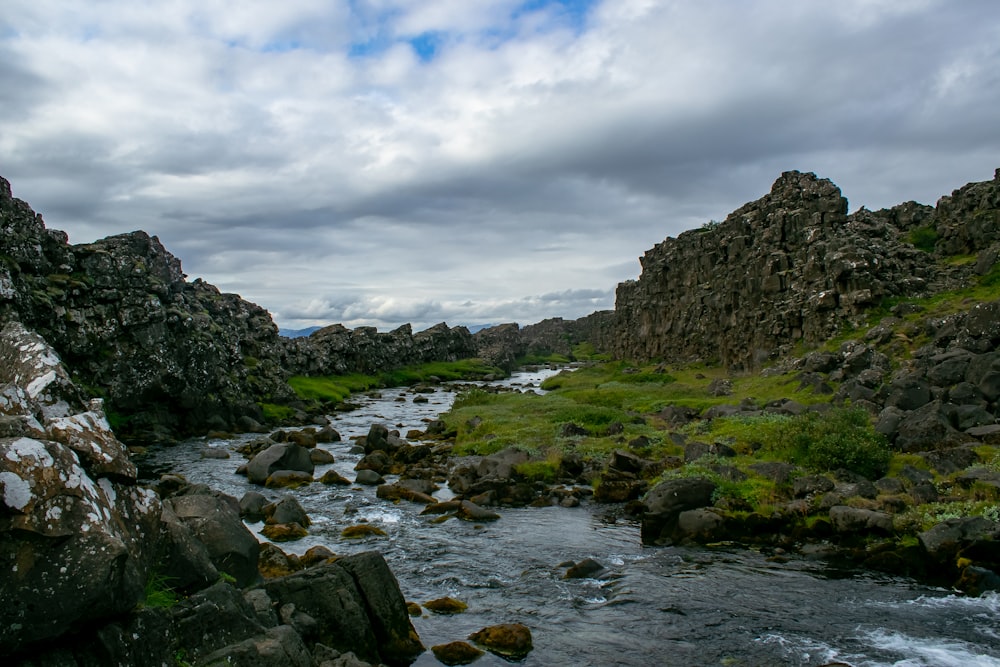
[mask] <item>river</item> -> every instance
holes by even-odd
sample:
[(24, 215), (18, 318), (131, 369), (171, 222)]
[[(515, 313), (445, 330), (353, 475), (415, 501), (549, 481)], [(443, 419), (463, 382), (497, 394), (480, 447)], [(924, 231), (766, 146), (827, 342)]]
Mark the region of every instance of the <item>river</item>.
[[(412, 620), (426, 647), (461, 639), (487, 625), (517, 621), (531, 628), (535, 648), (522, 663), (527, 666), (590, 666), (635, 665), (756, 667), (778, 665), (815, 666), (838, 662), (858, 667), (900, 666), (1000, 667), (1000, 595), (968, 598), (902, 578), (831, 568), (821, 561), (793, 557), (786, 563), (771, 563), (764, 554), (740, 548), (644, 548), (637, 524), (607, 518), (607, 508), (586, 503), (576, 508), (500, 508), (501, 520), (484, 525), (452, 520), (437, 524), (419, 515), (422, 505), (377, 500), (374, 487), (333, 487), (315, 483), (294, 491), (262, 489), (234, 473), (243, 458), (234, 452), (231, 459), (202, 458), (205, 448), (236, 448), (243, 440), (195, 439), (153, 452), (142, 464), (144, 471), (173, 471), (239, 498), (251, 489), (274, 499), (293, 492), (313, 520), (308, 538), (278, 545), (287, 552), (301, 553), (319, 543), (340, 554), (376, 549), (386, 557), (406, 598), (419, 603), (449, 595), (470, 605), (465, 613), (449, 616), (427, 613)], [(455, 395), (447, 389), (424, 395), (429, 402), (417, 404), (405, 389), (393, 389), (374, 397), (358, 397), (359, 410), (337, 415), (333, 424), (345, 441), (320, 445), (335, 456), (333, 467), (350, 479), (360, 455), (350, 453), (352, 436), (364, 435), (375, 421), (407, 433), (448, 409)], [(607, 568), (597, 578), (564, 580), (565, 562), (592, 558)], [(340, 538), (342, 528), (363, 520), (381, 527), (388, 535), (359, 541)], [(503, 382), (530, 390), (553, 371), (520, 372)], [(473, 664), (482, 667), (510, 664), (488, 653)], [(440, 665), (429, 650), (414, 662), (417, 667)], [(318, 466), (316, 478), (331, 466)], [(263, 524), (248, 525), (256, 534)]]

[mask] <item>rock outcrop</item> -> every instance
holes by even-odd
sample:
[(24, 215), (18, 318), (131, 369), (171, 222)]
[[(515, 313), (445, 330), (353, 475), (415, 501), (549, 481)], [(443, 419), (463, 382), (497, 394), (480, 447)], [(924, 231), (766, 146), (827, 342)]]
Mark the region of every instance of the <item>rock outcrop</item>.
[(154, 492), (136, 486), (136, 470), (105, 420), (99, 401), (84, 406), (57, 354), (39, 336), (16, 323), (8, 323), (0, 333), (0, 473), (0, 568), (5, 574), (0, 579), (0, 645), (5, 653), (76, 630), (90, 620), (131, 611), (141, 599), (157, 555), (161, 503)]
[(373, 327), (360, 327), (352, 330), (338, 324), (322, 328), (305, 337), (283, 339), (280, 359), (285, 370), (292, 375), (323, 375), (357, 373), (373, 374), (380, 371), (434, 361), (452, 361), (476, 357), (476, 349), (472, 335), (466, 327), (449, 327), (444, 322), (414, 334), (410, 325), (404, 325), (390, 332), (380, 333)]
[(847, 201), (835, 185), (810, 173), (786, 172), (775, 183), (769, 194), (734, 211), (723, 221), (667, 239), (644, 254), (640, 279), (618, 285), (613, 353), (620, 358), (718, 362), (733, 369), (751, 370), (788, 353), (796, 343), (817, 344), (860, 322), (860, 315), (887, 298), (923, 295), (960, 285), (970, 272), (957, 266), (949, 270), (936, 263), (937, 255), (910, 244), (916, 230), (924, 230), (939, 253), (992, 253), (995, 262), (1000, 193), (1000, 174), (991, 182), (971, 184), (940, 200), (936, 209), (911, 203), (875, 212), (862, 209), (848, 216)]
[(261, 419), (258, 403), (266, 397), (275, 400), (292, 397), (277, 362), (280, 337), (267, 311), (199, 280), (187, 283), (179, 262), (156, 238), (139, 231), (80, 245), (70, 245), (64, 233), (46, 229), (42, 219), (24, 202), (12, 197), (9, 183), (0, 177), (0, 306), (0, 321), (18, 321), (39, 334), (60, 354), (78, 385), (106, 399), (106, 407), (117, 419), (119, 435), (131, 440), (155, 440), (213, 429), (238, 429), (241, 419)]

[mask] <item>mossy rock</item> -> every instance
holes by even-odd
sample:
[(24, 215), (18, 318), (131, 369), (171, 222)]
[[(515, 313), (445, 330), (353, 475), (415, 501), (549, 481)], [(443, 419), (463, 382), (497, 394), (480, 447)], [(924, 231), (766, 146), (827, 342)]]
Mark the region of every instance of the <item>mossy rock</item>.
[(308, 535), (308, 530), (298, 523), (294, 523), (275, 524), (267, 525), (261, 530), (261, 534), (274, 542), (284, 542), (298, 540)]
[(438, 598), (424, 603), (424, 607), (429, 610), (439, 614), (455, 614), (463, 612), (469, 608), (467, 604), (459, 600), (449, 597)]
[(463, 641), (455, 641), (447, 644), (432, 646), (431, 650), (437, 660), (446, 665), (463, 665), (468, 664), (476, 660), (485, 653), (483, 651)]
[(342, 529), (341, 536), (348, 539), (358, 539), (373, 536), (386, 536), (386, 532), (375, 526), (367, 524), (358, 524)]
[(521, 624), (512, 623), (489, 626), (471, 634), (469, 639), (483, 646), (491, 652), (507, 659), (516, 660), (524, 659), (533, 647), (530, 629)]

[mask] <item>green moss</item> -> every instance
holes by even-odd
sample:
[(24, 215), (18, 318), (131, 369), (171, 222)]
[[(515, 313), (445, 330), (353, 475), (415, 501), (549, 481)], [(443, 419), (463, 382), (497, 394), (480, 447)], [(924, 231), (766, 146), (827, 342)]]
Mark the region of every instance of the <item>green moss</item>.
[(541, 482), (550, 483), (554, 482), (557, 476), (559, 468), (559, 462), (557, 458), (556, 460), (548, 460), (530, 461), (516, 465), (514, 467), (515, 472), (530, 482), (541, 481)]
[(938, 238), (937, 232), (933, 225), (926, 226), (913, 229), (907, 234), (907, 241), (919, 250), (929, 253), (934, 251), (935, 245)]
[(169, 584), (171, 579), (157, 572), (151, 572), (146, 583), (144, 593), (144, 598), (139, 606), (151, 608), (168, 608), (173, 606), (179, 601), (180, 597)]
[(279, 423), (294, 416), (295, 410), (287, 406), (283, 406), (270, 403), (259, 403), (264, 419), (269, 423)]
[(445, 381), (479, 379), (490, 375), (503, 376), (503, 370), (484, 364), (480, 359), (468, 359), (452, 362), (435, 362), (386, 371), (375, 375), (357, 373), (340, 375), (318, 376), (292, 376), (287, 382), (301, 399), (330, 403), (339, 403), (345, 401), (351, 394), (381, 387), (406, 386), (431, 381), (435, 379)]

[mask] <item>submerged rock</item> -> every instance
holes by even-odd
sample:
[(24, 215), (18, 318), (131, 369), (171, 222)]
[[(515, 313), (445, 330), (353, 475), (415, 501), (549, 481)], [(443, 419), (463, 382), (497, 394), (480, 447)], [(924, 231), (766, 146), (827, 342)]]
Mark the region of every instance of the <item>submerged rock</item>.
[(469, 639), (483, 646), (491, 652), (511, 660), (522, 660), (533, 648), (531, 632), (529, 628), (521, 624), (515, 623), (489, 626), (471, 634)]

